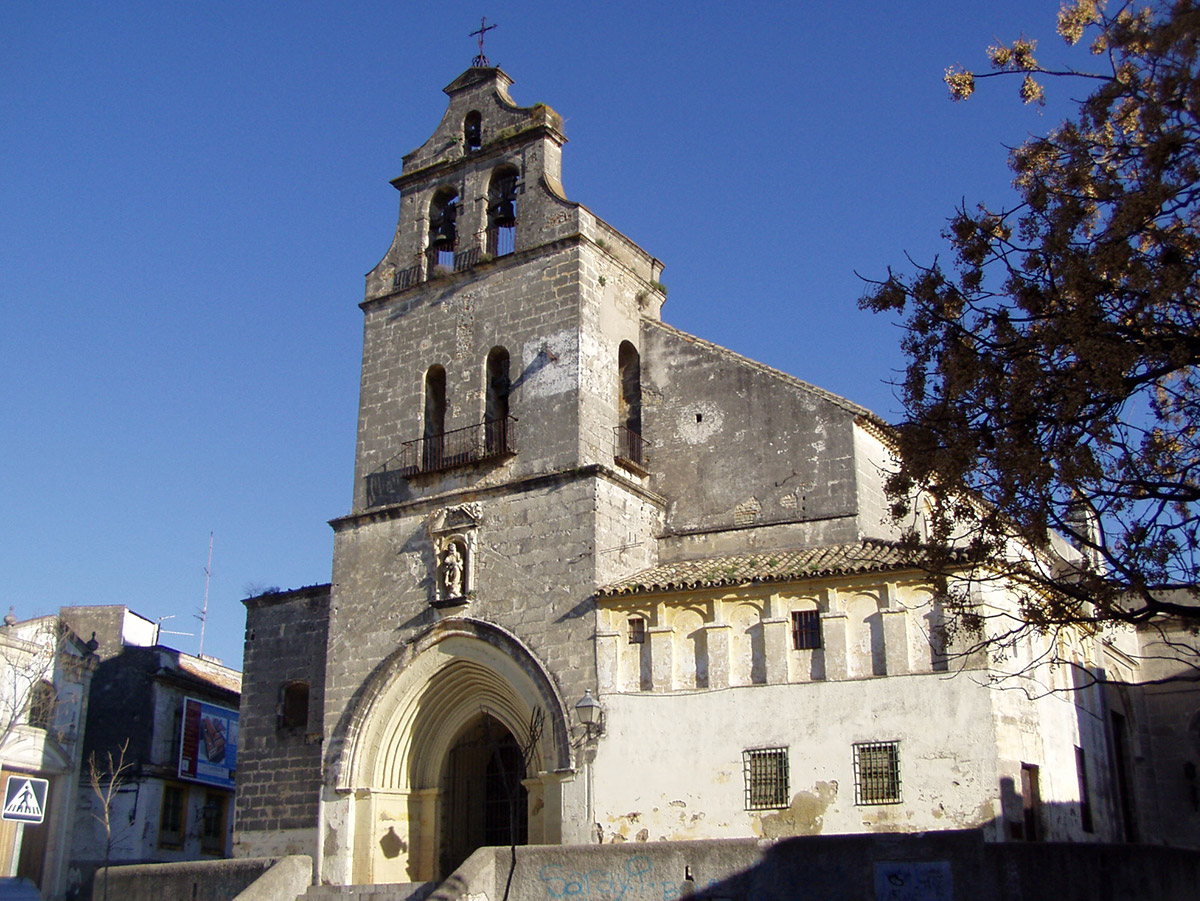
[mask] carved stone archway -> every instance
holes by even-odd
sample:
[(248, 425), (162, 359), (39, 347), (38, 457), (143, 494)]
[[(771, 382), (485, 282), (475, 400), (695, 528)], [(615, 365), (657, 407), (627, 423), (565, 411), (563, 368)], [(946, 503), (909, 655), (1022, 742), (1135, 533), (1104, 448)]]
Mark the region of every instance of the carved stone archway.
[(530, 765), (524, 781), (528, 841), (553, 844), (561, 840), (562, 811), (561, 783), (573, 775), (564, 704), (542, 666), (515, 636), (489, 624), (467, 619), (443, 621), (380, 666), (364, 688), (345, 733), (343, 765), (334, 776), (336, 791), (348, 800), (353, 840), (351, 874), (353, 883), (428, 881), (448, 876), (441, 871), (449, 857), (442, 847), (452, 814), (447, 781), (450, 757), (464, 736), (484, 718), (494, 724), (498, 735), (507, 733), (519, 745), (529, 744), (531, 724), (540, 710), (545, 722), (530, 750)]

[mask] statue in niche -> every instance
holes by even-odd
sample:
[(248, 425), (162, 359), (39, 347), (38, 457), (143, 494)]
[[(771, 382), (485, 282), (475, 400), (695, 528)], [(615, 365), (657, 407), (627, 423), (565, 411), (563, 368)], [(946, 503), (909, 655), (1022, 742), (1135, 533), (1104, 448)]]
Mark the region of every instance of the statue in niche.
[(455, 598), (462, 597), (464, 593), (464, 568), (465, 562), (457, 542), (451, 541), (442, 557), (442, 578), (446, 598)]

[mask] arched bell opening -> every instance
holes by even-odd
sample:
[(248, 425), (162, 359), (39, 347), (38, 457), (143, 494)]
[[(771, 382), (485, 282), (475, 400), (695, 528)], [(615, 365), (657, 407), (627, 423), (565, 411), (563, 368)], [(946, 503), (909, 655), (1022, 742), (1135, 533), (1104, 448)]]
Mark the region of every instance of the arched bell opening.
[(458, 244), (457, 221), (459, 210), (459, 197), (456, 189), (449, 187), (443, 187), (436, 192), (430, 204), (428, 241), (426, 253), (428, 266), (431, 273), (438, 268), (453, 269), (455, 252)]
[(463, 136), (464, 149), (468, 154), (479, 150), (482, 145), (482, 118), (479, 111), (471, 110), (464, 119)]
[(515, 167), (505, 165), (497, 168), (491, 178), (488, 191), (486, 246), (486, 252), (494, 256), (503, 256), (514, 252), (518, 213), (519, 173)]

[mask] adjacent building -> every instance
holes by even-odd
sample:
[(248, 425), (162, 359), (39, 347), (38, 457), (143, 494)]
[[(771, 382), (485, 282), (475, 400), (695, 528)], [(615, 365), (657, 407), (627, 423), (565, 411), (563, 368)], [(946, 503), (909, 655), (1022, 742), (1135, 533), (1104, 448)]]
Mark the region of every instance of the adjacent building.
[[(61, 618), (75, 634), (90, 636), (95, 661), (82, 746), (84, 765), (77, 801), (71, 857), (70, 887), (86, 897), (94, 870), (105, 863), (142, 863), (229, 857), (232, 849), (234, 779), (236, 775), (240, 674), (209, 657), (197, 657), (159, 644), (160, 625), (120, 605), (62, 607)], [(103, 801), (90, 780), (88, 761), (95, 757), (101, 790), (106, 790), (112, 773), (123, 766), (105, 818)]]
[(0, 630), (0, 787), (5, 792), (0, 826), (0, 875), (25, 877), (38, 886), (45, 898), (60, 898), (67, 889), (67, 863), (70, 858), (83, 752), (83, 733), (88, 709), (89, 689), (96, 661), (91, 649), (54, 614), (21, 621), (10, 613)]

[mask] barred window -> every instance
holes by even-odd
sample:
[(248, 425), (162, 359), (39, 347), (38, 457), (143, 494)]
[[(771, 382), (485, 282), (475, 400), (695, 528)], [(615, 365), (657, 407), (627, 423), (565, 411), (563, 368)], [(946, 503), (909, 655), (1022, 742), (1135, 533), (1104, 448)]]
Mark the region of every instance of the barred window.
[(854, 747), (855, 803), (861, 805), (901, 803), (901, 786), (899, 760), (899, 741), (882, 742), (856, 743)]
[(793, 611), (791, 617), (793, 648), (797, 650), (822, 648), (821, 628), (819, 612), (815, 610), (806, 610), (804, 611)]
[(630, 644), (640, 644), (645, 643), (646, 625), (645, 619), (640, 617), (631, 617), (628, 622), (629, 628), (628, 640)]
[(745, 808), (751, 810), (784, 808), (788, 806), (789, 790), (788, 748), (750, 749), (743, 752), (745, 788)]

